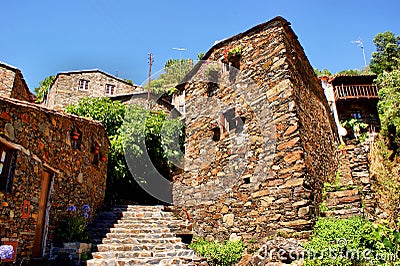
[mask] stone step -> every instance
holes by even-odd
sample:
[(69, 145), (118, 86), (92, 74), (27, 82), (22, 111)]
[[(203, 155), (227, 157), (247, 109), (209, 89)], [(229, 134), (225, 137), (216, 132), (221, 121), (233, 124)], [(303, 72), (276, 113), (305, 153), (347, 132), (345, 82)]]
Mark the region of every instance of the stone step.
[(200, 265), (192, 262), (202, 262), (204, 260), (196, 256), (193, 250), (187, 249), (187, 245), (183, 243), (181, 238), (176, 236), (174, 232), (179, 231), (184, 231), (191, 235), (192, 225), (175, 218), (172, 213), (160, 205), (154, 206), (144, 206), (126, 205), (124, 206), (118, 206), (105, 213), (95, 220), (90, 231), (94, 237), (94, 243), (98, 243), (96, 247), (98, 251), (92, 254), (93, 259), (88, 261), (87, 265), (114, 265), (118, 266), (127, 265)]
[[(172, 266), (176, 265), (185, 266), (193, 266), (197, 264), (191, 263), (186, 263), (187, 259), (172, 258), (150, 258), (146, 259), (144, 258), (140, 259), (128, 258), (121, 258), (119, 259), (93, 259), (89, 261), (87, 261), (87, 266), (123, 266), (121, 265), (128, 266), (135, 266), (139, 265), (143, 266), (152, 265), (159, 265)], [(190, 260), (191, 260), (191, 258), (187, 258)]]
[(117, 243), (120, 244), (135, 244), (139, 245), (144, 244), (170, 244), (168, 243), (174, 244), (182, 242), (181, 238), (177, 237), (172, 237), (166, 238), (168, 237), (164, 238), (104, 238), (102, 241), (103, 244)]
[(92, 255), (94, 259), (108, 259), (131, 258), (159, 258), (180, 257), (184, 257), (195, 256), (195, 254), (193, 250), (183, 249), (170, 249), (172, 250), (160, 251), (149, 251), (145, 250), (137, 251), (119, 251), (97, 252), (92, 254)]
[(149, 228), (141, 227), (143, 228), (124, 228), (119, 227), (117, 228), (110, 228), (110, 233), (118, 233), (137, 234), (160, 234), (169, 233), (171, 232), (169, 228), (168, 227), (164, 228), (155, 227)]
[(163, 233), (155, 234), (137, 233), (107, 233), (106, 236), (108, 238), (152, 238), (156, 239), (161, 238), (171, 238), (175, 236), (173, 233)]
[(151, 211), (158, 212), (164, 210), (164, 206), (162, 205), (153, 205), (155, 206), (149, 205), (127, 205), (123, 206), (117, 206), (112, 209), (114, 211)]
[(167, 212), (149, 212), (131, 211), (127, 211), (122, 213), (122, 219), (127, 218), (136, 218), (147, 219), (151, 218), (166, 219), (173, 219), (172, 214)]
[(138, 229), (143, 229), (160, 228), (158, 229), (164, 228), (168, 228), (172, 231), (192, 231), (192, 224), (188, 224), (184, 222), (180, 221), (174, 222), (164, 223), (166, 222), (152, 223), (145, 223), (137, 221), (131, 221), (131, 222), (119, 220), (119, 222), (111, 226), (108, 226), (108, 228), (117, 228)]
[(149, 224), (147, 223), (166, 224), (173, 224), (177, 222), (176, 218), (168, 217), (158, 218), (154, 218), (148, 217), (144, 218), (126, 217), (122, 217), (121, 219), (116, 222), (117, 223), (142, 223)]
[(185, 245), (181, 242), (179, 242), (174, 244), (170, 243), (154, 244), (149, 243), (147, 244), (123, 244), (117, 243), (101, 244), (97, 245), (97, 248), (99, 252), (117, 251), (142, 251), (140, 250), (149, 251), (158, 251), (176, 249), (183, 249)]

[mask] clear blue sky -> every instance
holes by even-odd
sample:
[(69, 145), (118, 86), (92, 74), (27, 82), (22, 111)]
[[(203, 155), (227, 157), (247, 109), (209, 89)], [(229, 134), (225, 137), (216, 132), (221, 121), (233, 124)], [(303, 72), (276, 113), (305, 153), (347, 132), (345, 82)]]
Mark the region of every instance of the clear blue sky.
[(312, 65), (320, 69), (327, 68), (333, 73), (344, 69), (360, 68), (364, 65), (361, 49), (350, 42), (361, 38), (364, 42), (367, 62), (375, 49), (372, 40), (376, 33), (388, 30), (400, 35), (400, 0), (362, 1), (355, 0), (307, 1), (290, 0), (228, 1), (210, 0), (196, 1), (166, 1), (100, 0), (36, 1), (0, 0), (0, 60), (21, 69), (32, 91), (44, 77), (63, 71), (98, 68), (123, 78), (132, 79), (134, 83), (141, 84), (146, 78), (148, 70), (147, 57), (148, 52), (152, 52), (155, 58), (154, 71), (160, 70), (168, 58), (179, 58), (179, 52), (171, 49), (175, 47), (183, 47), (188, 49), (181, 56), (195, 59), (200, 51), (206, 52), (215, 41), (237, 34), (280, 15), (290, 21)]

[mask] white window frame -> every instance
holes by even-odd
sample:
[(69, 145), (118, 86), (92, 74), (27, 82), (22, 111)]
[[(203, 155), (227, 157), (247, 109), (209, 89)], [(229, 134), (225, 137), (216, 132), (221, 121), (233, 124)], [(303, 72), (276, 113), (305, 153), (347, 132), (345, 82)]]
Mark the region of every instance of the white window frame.
[(105, 91), (106, 95), (115, 95), (115, 92), (116, 86), (112, 84), (106, 84), (105, 87)]
[(78, 89), (81, 91), (88, 91), (89, 89), (89, 82), (90, 82), (89, 80), (81, 79), (79, 81), (79, 85)]

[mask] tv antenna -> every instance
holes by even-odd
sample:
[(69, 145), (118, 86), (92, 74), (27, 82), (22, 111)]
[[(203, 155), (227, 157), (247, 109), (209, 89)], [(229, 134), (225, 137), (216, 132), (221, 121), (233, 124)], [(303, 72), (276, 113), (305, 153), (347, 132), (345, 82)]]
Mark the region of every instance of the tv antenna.
[(180, 51), (180, 61), (182, 58), (182, 51), (187, 51), (187, 48), (171, 48), (174, 50)]
[(180, 52), (179, 65), (180, 78), (182, 78), (182, 51), (187, 51), (187, 48), (173, 48), (171, 49), (176, 50)]
[(366, 70), (367, 75), (368, 74), (368, 70), (366, 60), (364, 48), (364, 46), (361, 38), (357, 39), (359, 40), (353, 41), (352, 42), (353, 44), (357, 44), (362, 50), (363, 57), (364, 61), (364, 65)]

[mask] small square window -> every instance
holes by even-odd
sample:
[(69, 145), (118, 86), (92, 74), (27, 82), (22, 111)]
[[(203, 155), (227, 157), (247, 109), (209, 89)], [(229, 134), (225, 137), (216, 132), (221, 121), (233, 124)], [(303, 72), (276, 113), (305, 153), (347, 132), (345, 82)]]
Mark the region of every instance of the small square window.
[(15, 164), (15, 151), (0, 143), (0, 191), (5, 191), (9, 192), (11, 191), (12, 183), (12, 179), (14, 174)]
[(79, 90), (87, 91), (89, 88), (89, 80), (80, 79), (79, 82)]
[(115, 91), (115, 85), (107, 84), (105, 85), (106, 95), (114, 95)]

